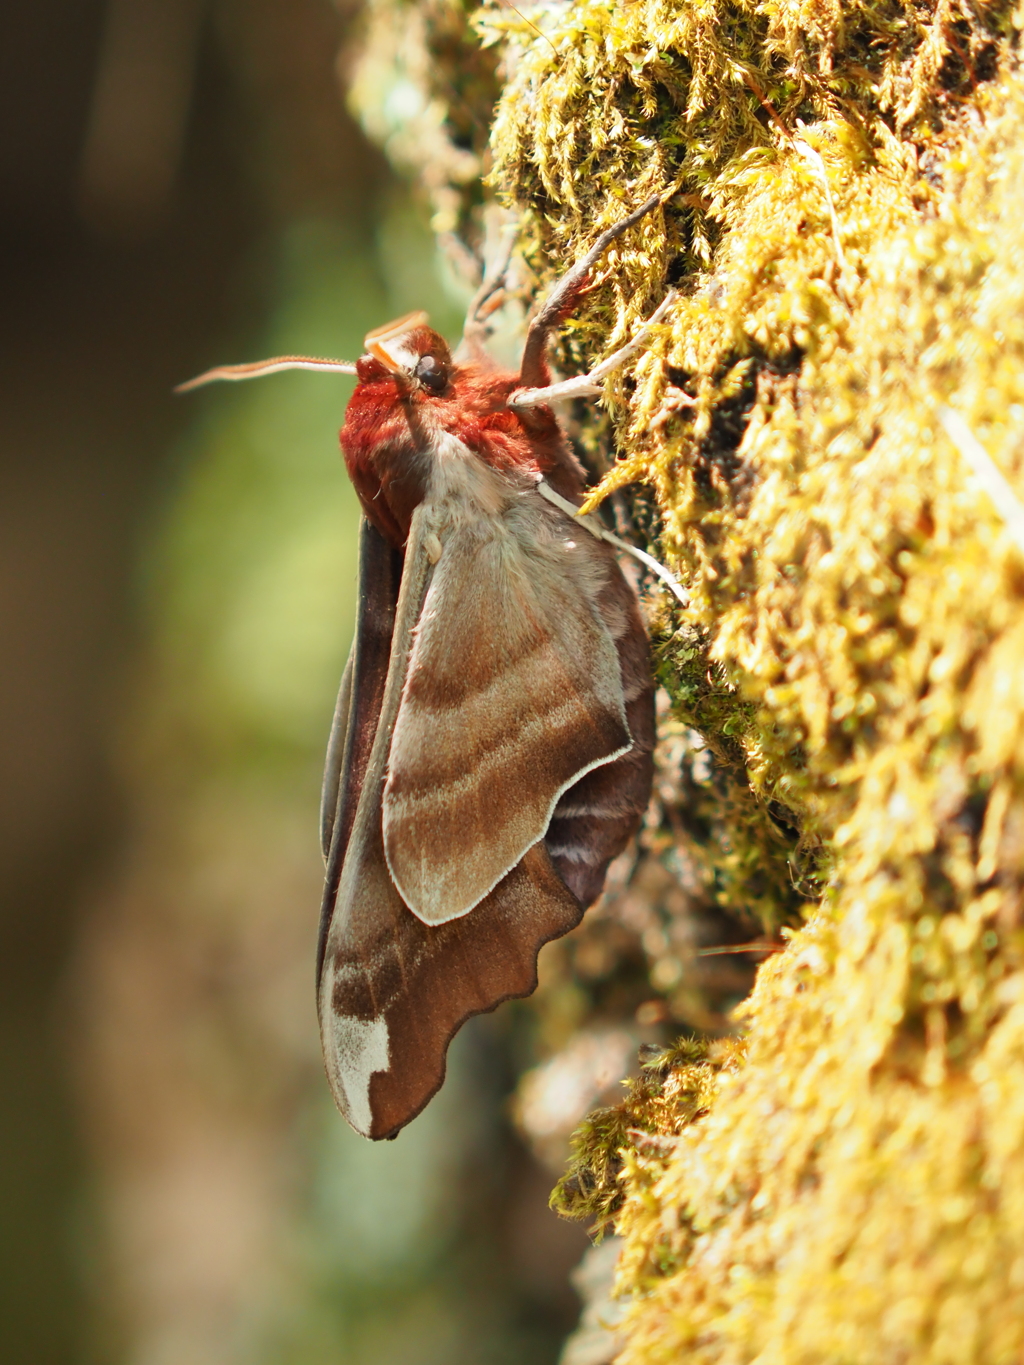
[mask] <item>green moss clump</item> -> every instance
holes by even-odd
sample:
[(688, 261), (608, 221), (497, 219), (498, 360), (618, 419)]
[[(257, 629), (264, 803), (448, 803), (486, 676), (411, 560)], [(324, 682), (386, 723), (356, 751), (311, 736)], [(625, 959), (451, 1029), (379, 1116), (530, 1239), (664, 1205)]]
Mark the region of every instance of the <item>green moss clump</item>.
[[(624, 1172), (649, 1188), (652, 1182), (644, 1180), (647, 1168), (639, 1154), (652, 1152), (661, 1155), (674, 1147), (678, 1129), (707, 1114), (716, 1076), (728, 1054), (738, 1052), (741, 1046), (731, 1039), (710, 1046), (700, 1041), (687, 1041), (659, 1051), (644, 1063), (639, 1078), (630, 1084), (628, 1096), (621, 1105), (592, 1111), (574, 1135), (569, 1167), (551, 1197), (551, 1207), (566, 1217), (589, 1220), (592, 1233), (599, 1238), (614, 1224), (623, 1203)], [(668, 1243), (661, 1243), (656, 1258), (661, 1269), (676, 1255)], [(630, 1196), (636, 1199), (638, 1188), (633, 1187)]]
[[(780, 795), (781, 788), (768, 796), (750, 782), (749, 753), (759, 743), (757, 711), (709, 654), (709, 635), (685, 629), (656, 641), (659, 680), (672, 700), (672, 717), (660, 719), (662, 748), (682, 726), (701, 737), (707, 753), (704, 764), (692, 754), (685, 767), (688, 781), (677, 797), (676, 836), (702, 864), (702, 879), (716, 905), (741, 920), (747, 919), (751, 935), (776, 933), (782, 926), (799, 924), (807, 898), (816, 896), (823, 873), (824, 858), (820, 840), (800, 831), (798, 815)], [(795, 752), (789, 756), (795, 770), (799, 769), (800, 757)]]

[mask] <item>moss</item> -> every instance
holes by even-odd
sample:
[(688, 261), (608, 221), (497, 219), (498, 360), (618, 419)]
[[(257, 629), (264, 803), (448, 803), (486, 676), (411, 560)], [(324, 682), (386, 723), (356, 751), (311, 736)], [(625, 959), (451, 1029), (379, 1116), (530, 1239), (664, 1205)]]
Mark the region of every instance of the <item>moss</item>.
[(398, 171), (419, 186), (431, 208), (433, 229), (443, 237), (457, 238), (472, 252), (480, 248), (480, 208), (483, 198), (481, 178), (489, 166), (488, 132), (492, 109), (499, 90), (496, 53), (480, 47), (470, 23), (472, 8), (459, 0), (369, 0), (364, 9), (362, 42), (352, 76), (350, 98), (355, 111), (372, 137), (382, 145)]
[[(682, 630), (672, 637), (656, 641), (659, 679), (673, 701), (673, 717), (703, 739), (709, 760), (697, 771), (689, 764), (689, 789), (680, 795), (679, 814), (691, 851), (698, 851), (705, 865), (704, 884), (713, 885), (715, 902), (732, 913), (752, 919), (751, 929), (769, 933), (800, 921), (805, 900), (819, 886), (822, 849), (820, 842), (801, 833), (797, 813), (776, 793), (768, 798), (750, 782), (748, 751), (760, 745), (757, 710), (726, 677), (725, 670), (710, 660), (708, 634)], [(800, 770), (800, 754), (790, 754), (794, 774)], [(662, 736), (672, 736), (671, 723), (662, 719)]]
[(692, 606), (661, 638), (662, 675), (680, 710), (770, 815), (774, 802), (816, 854), (829, 890), (785, 951), (764, 964), (743, 1016), (745, 1041), (726, 1067), (703, 1079), (700, 1106), (673, 1110), (642, 1081), (618, 1115), (598, 1115), (582, 1132), (562, 1207), (606, 1221), (620, 1196), (621, 1290), (634, 1296), (623, 1361), (1002, 1360), (1024, 1350), (1024, 1255), (1024, 974), (1021, 963), (1023, 564), (1008, 534), (936, 420), (941, 404), (957, 409), (1013, 480), (1024, 419), (1024, 279), (1018, 233), (1024, 202), (1024, 98), (1015, 72), (1009, 11), (988, 6), (982, 20), (956, 8), (632, 4), (548, 11), (550, 45), (534, 40), (520, 58), (496, 119), (496, 184), (524, 213), (539, 274), (552, 270), (628, 199), (673, 181), (680, 193), (617, 253), (567, 338), (566, 362), (584, 363), (633, 330), (675, 276), (683, 298), (645, 356), (607, 386), (620, 457), (602, 491), (642, 478), (656, 490), (664, 519), (663, 548), (688, 579)]
[(691, 604), (657, 623), (658, 666), (678, 724), (699, 733), (717, 768), (679, 842), (705, 858), (718, 899), (791, 927), (786, 948), (763, 963), (733, 1039), (714, 1063), (679, 1054), (582, 1129), (559, 1207), (616, 1228), (625, 1239), (619, 1286), (630, 1301), (622, 1362), (1010, 1362), (1024, 1354), (1024, 927), (1024, 564), (1006, 526), (941, 428), (941, 407), (955, 408), (1016, 487), (1024, 487), (1024, 94), (1014, 55), (1019, 15), (1001, 3), (751, 3), (582, 0), (528, 10), (541, 35), (498, 4), (477, 16), (479, 31), (501, 49), (505, 84), (494, 123), (492, 187), (522, 215), (525, 255), (544, 284), (628, 204), (671, 185), (675, 197), (614, 248), (562, 340), (561, 362), (577, 370), (626, 339), (674, 283), (681, 297), (637, 361), (607, 381), (605, 400), (615, 458), (597, 497), (644, 483), (661, 511), (660, 551), (687, 580)]
[[(599, 1238), (612, 1226), (623, 1202), (623, 1175), (626, 1170), (650, 1192), (651, 1182), (644, 1179), (648, 1167), (642, 1161), (630, 1160), (630, 1153), (661, 1153), (672, 1148), (679, 1128), (706, 1114), (715, 1079), (726, 1054), (737, 1049), (731, 1041), (710, 1046), (695, 1039), (654, 1051), (645, 1061), (639, 1077), (629, 1085), (629, 1093), (621, 1105), (592, 1111), (574, 1135), (569, 1167), (551, 1197), (551, 1207), (566, 1217), (589, 1220), (592, 1233)], [(666, 1242), (660, 1242), (655, 1257), (661, 1268), (670, 1260), (675, 1263), (674, 1249)]]

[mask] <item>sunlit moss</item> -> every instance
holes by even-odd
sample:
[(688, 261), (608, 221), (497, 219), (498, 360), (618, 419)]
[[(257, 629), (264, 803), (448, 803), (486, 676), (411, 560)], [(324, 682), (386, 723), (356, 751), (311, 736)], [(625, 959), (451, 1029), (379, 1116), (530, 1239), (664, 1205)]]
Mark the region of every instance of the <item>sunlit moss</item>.
[(664, 519), (663, 551), (688, 580), (692, 605), (661, 634), (662, 675), (684, 719), (735, 760), (766, 819), (774, 804), (798, 827), (827, 893), (804, 927), (762, 969), (742, 1020), (745, 1036), (718, 1069), (700, 1071), (701, 1102), (664, 1108), (673, 1077), (693, 1085), (693, 1060), (670, 1067), (656, 1087), (642, 1080), (621, 1111), (594, 1116), (583, 1131), (562, 1207), (605, 1222), (620, 1198), (621, 1289), (635, 1296), (622, 1361), (1011, 1361), (1024, 1351), (1024, 991), (1019, 899), (1024, 849), (1024, 560), (938, 420), (943, 404), (959, 411), (1011, 480), (1017, 479), (1024, 419), (1024, 95), (1014, 67), (1012, 11), (1001, 6), (638, 3), (532, 7), (544, 39), (493, 8), (480, 21), (509, 42), (509, 77), (494, 132), (496, 188), (523, 211), (528, 255), (542, 279), (551, 276), (627, 204), (669, 184), (677, 196), (609, 255), (606, 273), (568, 329), (562, 359), (578, 367), (628, 336), (675, 279), (682, 297), (639, 361), (606, 386), (620, 457), (602, 491), (643, 479), (656, 490)]

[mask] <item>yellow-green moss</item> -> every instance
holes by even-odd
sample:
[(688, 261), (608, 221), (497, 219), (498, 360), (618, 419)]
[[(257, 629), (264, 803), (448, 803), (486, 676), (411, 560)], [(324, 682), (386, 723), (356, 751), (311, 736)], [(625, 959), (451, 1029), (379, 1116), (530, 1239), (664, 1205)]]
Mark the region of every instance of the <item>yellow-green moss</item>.
[[(627, 1150), (637, 1146), (658, 1152), (663, 1139), (671, 1138), (675, 1130), (704, 1116), (714, 1089), (714, 1080), (721, 1064), (721, 1056), (736, 1046), (729, 1041), (708, 1047), (700, 1041), (691, 1041), (666, 1049), (647, 1060), (623, 1105), (592, 1111), (576, 1133), (569, 1168), (552, 1195), (552, 1207), (567, 1217), (586, 1219), (598, 1237), (613, 1223), (621, 1203), (621, 1178)], [(644, 1180), (644, 1167), (634, 1164), (629, 1168)]]
[[(1024, 414), (1024, 96), (1015, 69), (1009, 11), (945, 6), (638, 4), (530, 10), (551, 41), (526, 40), (496, 120), (496, 184), (524, 211), (539, 271), (554, 270), (627, 202), (671, 182), (679, 196), (619, 250), (568, 339), (566, 357), (580, 363), (625, 337), (659, 298), (671, 268), (683, 298), (644, 356), (607, 386), (621, 458), (604, 489), (642, 478), (656, 489), (664, 518), (663, 546), (692, 589), (684, 622), (666, 623), (661, 647), (678, 704), (712, 744), (729, 736), (761, 801), (777, 801), (820, 848), (828, 893), (805, 927), (762, 969), (744, 1017), (745, 1041), (665, 1130), (664, 1113), (635, 1093), (619, 1141), (623, 1292), (634, 1295), (623, 1362), (1018, 1361), (1024, 1348), (1024, 980), (1020, 885), (1024, 862), (1024, 561), (937, 419), (944, 403), (959, 411), (1011, 479), (1019, 483)], [(573, 1187), (591, 1189), (584, 1211), (608, 1216), (608, 1142), (582, 1133)], [(695, 710), (685, 661), (671, 676), (679, 625), (732, 691)], [(657, 1131), (654, 1147), (632, 1131)]]

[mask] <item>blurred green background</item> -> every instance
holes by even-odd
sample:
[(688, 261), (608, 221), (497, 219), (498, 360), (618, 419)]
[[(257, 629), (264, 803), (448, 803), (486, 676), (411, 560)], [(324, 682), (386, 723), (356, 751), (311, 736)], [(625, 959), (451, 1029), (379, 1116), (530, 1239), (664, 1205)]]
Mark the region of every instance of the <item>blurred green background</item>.
[(316, 836), (320, 761), (352, 622), (356, 510), (336, 446), (351, 379), (299, 374), (174, 399), (172, 385), (211, 364), (294, 350), (355, 358), (366, 329), (417, 306), (457, 334), (462, 300), (443, 278), (421, 213), (347, 113), (335, 64), (359, 16), (326, 0), (52, 0), (8, 9), (0, 52), (0, 183), (4, 316), (0, 611), (3, 638), (0, 839), (0, 1353), (5, 1365), (311, 1363), (402, 1365), (553, 1361), (578, 1309), (566, 1276), (587, 1242), (545, 1207), (550, 1180), (515, 1136), (506, 1103), (524, 1052), (524, 1016), (513, 1007), (471, 1024), (456, 1041), (444, 1092), (395, 1144), (366, 1145), (333, 1112), (320, 1066), (312, 988), (321, 867)]

